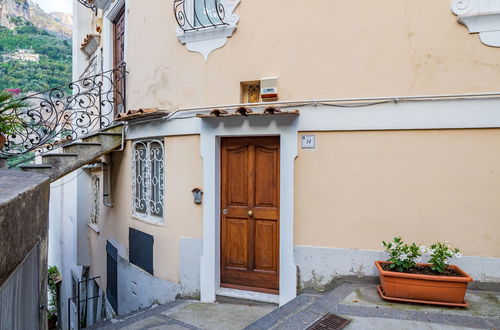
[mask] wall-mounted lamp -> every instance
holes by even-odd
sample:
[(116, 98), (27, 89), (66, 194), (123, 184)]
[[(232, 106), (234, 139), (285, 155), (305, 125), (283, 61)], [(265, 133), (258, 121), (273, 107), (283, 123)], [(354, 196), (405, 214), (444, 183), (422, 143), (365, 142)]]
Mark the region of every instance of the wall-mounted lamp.
[(202, 198), (203, 192), (201, 188), (200, 188), (197, 187), (192, 190), (194, 201), (195, 204), (201, 204), (202, 202)]

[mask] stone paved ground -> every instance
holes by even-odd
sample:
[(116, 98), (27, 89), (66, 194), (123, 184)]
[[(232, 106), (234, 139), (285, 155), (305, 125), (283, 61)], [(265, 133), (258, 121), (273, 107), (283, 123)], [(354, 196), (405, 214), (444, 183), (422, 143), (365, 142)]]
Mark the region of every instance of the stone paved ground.
[(150, 329), (211, 329), (238, 330), (244, 328), (278, 308), (277, 305), (261, 303), (243, 302), (233, 303), (229, 302), (209, 304), (196, 301), (178, 300), (171, 303), (131, 314), (126, 316), (117, 318), (94, 326), (95, 329), (125, 329), (129, 330)]
[(471, 306), (467, 309), (408, 304), (392, 303), (380, 299), (373, 284), (344, 283), (328, 293), (320, 294), (303, 294), (280, 308), (274, 305), (254, 303), (238, 303), (230, 302), (210, 304), (181, 300), (101, 324), (95, 328), (104, 329), (223, 329), (305, 329), (328, 312), (350, 319), (351, 323), (344, 329), (429, 329), (433, 330), (464, 329), (500, 329), (500, 292), (473, 291), (469, 290), (466, 299)]
[(344, 329), (463, 329), (500, 329), (500, 292), (468, 291), (466, 299), (470, 304), (470, 308), (451, 308), (412, 304), (392, 303), (383, 300), (378, 296), (375, 284), (351, 284), (345, 283), (323, 296), (303, 294), (289, 303), (252, 324), (246, 329), (305, 329), (325, 314), (329, 312), (350, 319), (351, 323)]

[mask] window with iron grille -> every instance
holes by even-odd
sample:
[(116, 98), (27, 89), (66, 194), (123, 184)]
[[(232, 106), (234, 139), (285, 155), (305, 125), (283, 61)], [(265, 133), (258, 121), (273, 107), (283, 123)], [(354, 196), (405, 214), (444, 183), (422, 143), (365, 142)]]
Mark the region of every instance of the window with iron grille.
[(91, 199), (90, 214), (90, 218), (89, 223), (93, 225), (98, 226), (99, 222), (100, 212), (100, 176), (95, 174), (91, 176), (91, 183), (90, 181), (91, 189)]
[(164, 209), (164, 150), (163, 143), (158, 140), (143, 140), (134, 143), (132, 149), (133, 155), (132, 159), (133, 187), (133, 208), (132, 213), (137, 217), (155, 222), (162, 221)]

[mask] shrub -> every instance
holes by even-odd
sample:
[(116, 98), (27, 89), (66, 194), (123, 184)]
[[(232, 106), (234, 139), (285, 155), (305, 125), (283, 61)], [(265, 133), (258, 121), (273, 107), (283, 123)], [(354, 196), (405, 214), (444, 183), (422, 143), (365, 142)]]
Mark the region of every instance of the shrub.
[(436, 272), (443, 273), (448, 267), (448, 261), (450, 258), (459, 257), (461, 256), (460, 249), (451, 247), (447, 242), (444, 243), (438, 242), (425, 249), (426, 253), (430, 254), (430, 259), (427, 261), (432, 264), (431, 269)]
[(389, 253), (390, 257), (387, 261), (393, 262), (389, 266), (391, 269), (396, 271), (401, 272), (416, 266), (416, 259), (421, 256), (420, 248), (414, 243), (410, 245), (404, 243), (401, 237), (395, 237), (392, 241), (387, 243), (383, 240), (382, 244), (385, 248), (385, 251)]
[(5, 135), (12, 134), (18, 130), (22, 125), (18, 118), (15, 115), (15, 110), (27, 106), (23, 103), (18, 101), (12, 101), (13, 94), (7, 91), (0, 91), (0, 134)]

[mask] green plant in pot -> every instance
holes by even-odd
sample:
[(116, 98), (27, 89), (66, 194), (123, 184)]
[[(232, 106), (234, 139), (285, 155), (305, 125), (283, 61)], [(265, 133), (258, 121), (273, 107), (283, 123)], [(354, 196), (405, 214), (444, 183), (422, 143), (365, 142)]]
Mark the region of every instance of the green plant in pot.
[(14, 135), (23, 127), (22, 123), (16, 115), (18, 109), (22, 108), (26, 106), (26, 104), (20, 101), (12, 100), (15, 94), (9, 91), (0, 91), (0, 149), (2, 149), (7, 140), (7, 136)]
[[(465, 296), (468, 283), (474, 281), (470, 276), (457, 266), (448, 264), (449, 259), (461, 256), (460, 250), (445, 243), (437, 242), (429, 248), (422, 245), (418, 246), (414, 243), (408, 244), (404, 243), (401, 237), (395, 237), (391, 242), (381, 242), (389, 256), (388, 261), (376, 261), (375, 264), (378, 270), (381, 284), (377, 289), (379, 294), (383, 299), (391, 301), (441, 305), (457, 307), (468, 307)], [(417, 263), (418, 258), (426, 253), (429, 259), (427, 263)]]

